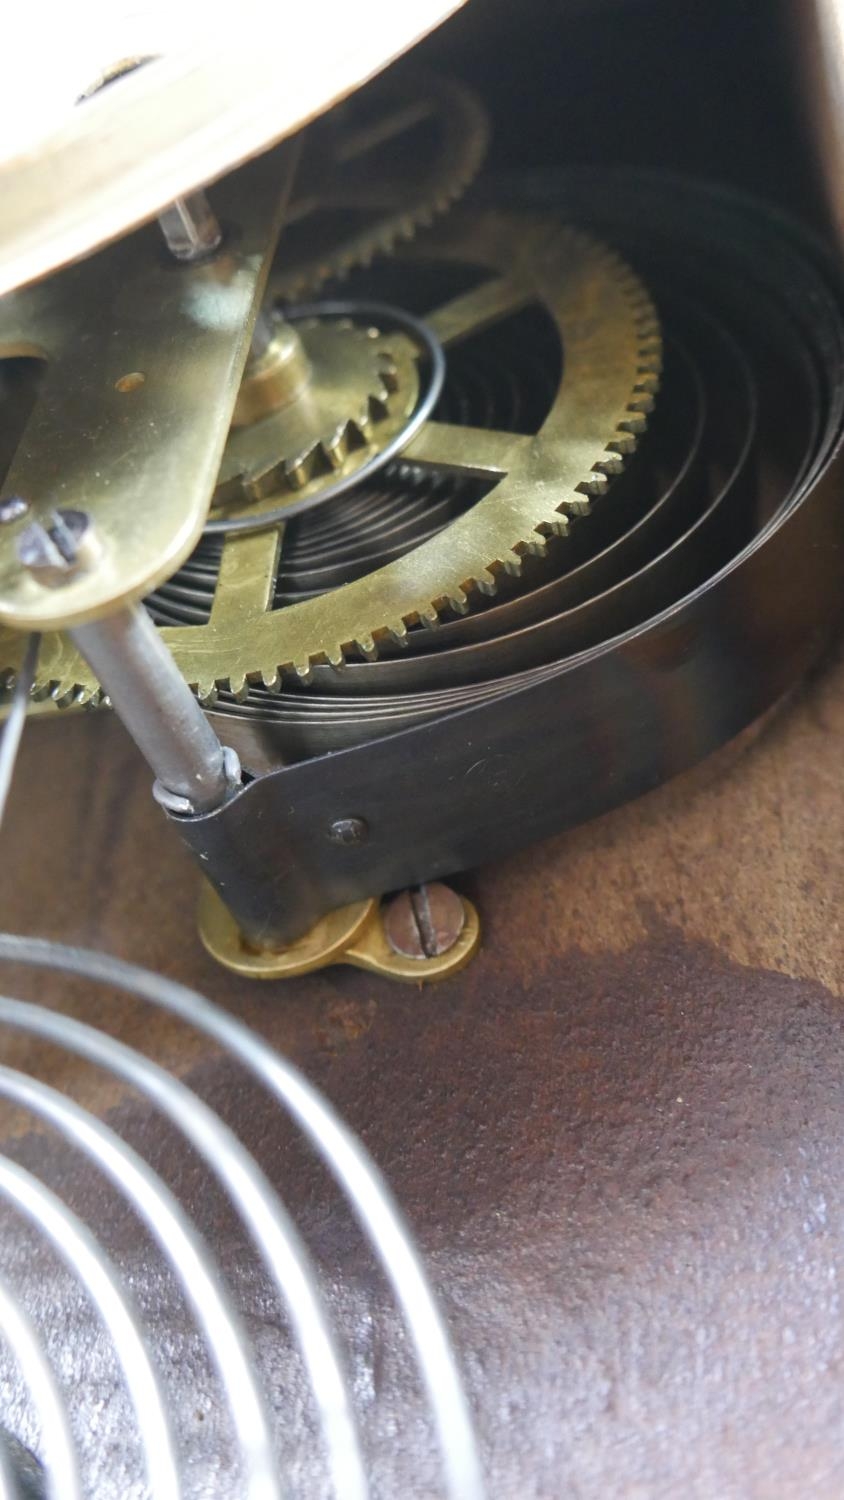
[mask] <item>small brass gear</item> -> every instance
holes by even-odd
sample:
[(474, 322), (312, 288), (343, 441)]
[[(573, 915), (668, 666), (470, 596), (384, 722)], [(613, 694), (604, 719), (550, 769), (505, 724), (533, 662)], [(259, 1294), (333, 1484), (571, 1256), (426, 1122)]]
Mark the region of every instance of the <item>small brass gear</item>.
[[(606, 493), (645, 428), (659, 383), (661, 340), (656, 312), (641, 282), (621, 258), (590, 235), (551, 220), (489, 211), (452, 219), (420, 245), (420, 258), (479, 268), (487, 272), (475, 285), (429, 314), (427, 321), (446, 348), (526, 307), (539, 305), (555, 325), (563, 351), (563, 372), (555, 398), (540, 430), (531, 436), (428, 420), (405, 451), (404, 459), (423, 468), (487, 480), (489, 491), (469, 510), (410, 553), (330, 593), (275, 610), (270, 609), (280, 543), (279, 529), (226, 540), (211, 616), (206, 624), (163, 627), (162, 635), (189, 683), (210, 703), (219, 686), (242, 696), (253, 682), (277, 689), (290, 672), (307, 681), (315, 664), (342, 665), (348, 652), (374, 657), (382, 641), (402, 642), (416, 623), (435, 627), (442, 611), (466, 612), (475, 593), (494, 593), (501, 574), (520, 574), (525, 555), (544, 553), (550, 536), (566, 537), (573, 518), (585, 516)], [(43, 638), (39, 664), (40, 690), (60, 703), (92, 701), (100, 691), (86, 664), (62, 636)], [(2, 639), (2, 664), (16, 666), (20, 640), (8, 632)]]
[(318, 489), (325, 479), (353, 473), (403, 428), (416, 405), (419, 391), (417, 351), (401, 332), (385, 333), (371, 325), (361, 326), (347, 318), (314, 317), (290, 322), (277, 317), (266, 348), (247, 370), (224, 454), (213, 505), (215, 518), (261, 514), (261, 502), (271, 498), (274, 509), (284, 504), (285, 495), (298, 499)]

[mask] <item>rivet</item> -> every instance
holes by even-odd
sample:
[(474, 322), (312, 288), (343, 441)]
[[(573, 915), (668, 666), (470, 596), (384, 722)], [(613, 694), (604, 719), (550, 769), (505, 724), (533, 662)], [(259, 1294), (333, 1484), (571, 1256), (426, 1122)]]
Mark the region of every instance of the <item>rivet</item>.
[(366, 842), (369, 834), (368, 825), (364, 819), (357, 817), (335, 819), (329, 826), (328, 837), (334, 842), (345, 845), (358, 845)]

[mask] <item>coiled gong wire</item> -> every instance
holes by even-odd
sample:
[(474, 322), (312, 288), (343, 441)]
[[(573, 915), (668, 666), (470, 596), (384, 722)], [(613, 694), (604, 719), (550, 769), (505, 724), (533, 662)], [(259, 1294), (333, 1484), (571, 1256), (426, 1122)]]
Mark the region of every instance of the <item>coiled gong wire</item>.
[[(431, 1410), (442, 1461), (444, 1491), (454, 1500), (481, 1500), (483, 1485), (471, 1420), (449, 1337), (410, 1233), (384, 1179), (355, 1135), (302, 1074), (242, 1023), (187, 987), (109, 956), (32, 938), (0, 934), (0, 960), (117, 989), (177, 1018), (225, 1049), (294, 1121), (345, 1194), (387, 1277), (408, 1329)], [(334, 1494), (342, 1500), (365, 1500), (370, 1491), (348, 1370), (307, 1247), (273, 1185), (232, 1130), (195, 1092), (137, 1049), (73, 1016), (0, 994), (0, 1024), (93, 1064), (143, 1095), (201, 1158), (230, 1199), (290, 1321), (312, 1387)], [(107, 1123), (53, 1087), (24, 1071), (0, 1064), (0, 1096), (54, 1129), (109, 1180), (148, 1231), (175, 1276), (219, 1376), (239, 1454), (240, 1480), (235, 1492), (252, 1500), (279, 1500), (290, 1493), (249, 1336), (212, 1249), (157, 1171)], [(0, 1158), (0, 1198), (37, 1232), (79, 1281), (110, 1339), (131, 1400), (144, 1457), (145, 1490), (155, 1500), (179, 1500), (191, 1491), (156, 1353), (122, 1272), (89, 1225), (29, 1168), (3, 1154)], [(90, 1492), (61, 1381), (46, 1352), (44, 1336), (18, 1299), (0, 1261), (0, 1329), (39, 1417), (39, 1462), (10, 1434), (0, 1432), (0, 1500), (36, 1496), (75, 1500)], [(35, 669), (38, 638), (32, 637), (0, 748), (0, 818), (7, 798), (25, 708)]]

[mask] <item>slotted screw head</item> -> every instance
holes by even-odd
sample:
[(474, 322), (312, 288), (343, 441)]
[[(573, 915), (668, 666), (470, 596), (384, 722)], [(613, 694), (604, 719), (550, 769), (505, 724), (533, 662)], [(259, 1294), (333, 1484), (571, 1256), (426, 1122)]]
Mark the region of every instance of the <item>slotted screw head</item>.
[(17, 555), (20, 562), (40, 582), (50, 585), (60, 584), (73, 577), (80, 567), (86, 567), (96, 559), (98, 548), (94, 529), (86, 512), (69, 509), (56, 509), (51, 514), (48, 525), (35, 521), (26, 526), (18, 538)]
[(401, 892), (387, 904), (382, 917), (384, 933), (394, 952), (421, 961), (447, 953), (457, 943), (465, 924), (465, 910), (462, 900), (456, 892), (443, 884), (436, 882)]
[(0, 524), (8, 524), (21, 518), (26, 515), (30, 506), (24, 497), (17, 495), (12, 495), (0, 500)]

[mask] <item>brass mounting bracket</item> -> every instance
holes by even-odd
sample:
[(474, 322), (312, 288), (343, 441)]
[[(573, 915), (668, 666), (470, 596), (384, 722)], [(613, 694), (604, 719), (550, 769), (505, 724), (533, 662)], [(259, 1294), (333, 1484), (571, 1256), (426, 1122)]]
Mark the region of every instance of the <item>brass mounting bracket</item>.
[(430, 983), (443, 980), (465, 968), (477, 951), (480, 940), (480, 920), (475, 906), (461, 895), (465, 921), (455, 943), (446, 952), (427, 958), (414, 958), (395, 952), (384, 931), (381, 903), (376, 899), (363, 900), (322, 916), (307, 933), (290, 944), (277, 949), (257, 949), (247, 944), (230, 912), (212, 886), (204, 882), (199, 903), (199, 934), (208, 953), (225, 967), (245, 977), (268, 980), (298, 977), (332, 965), (346, 964), (404, 983)]

